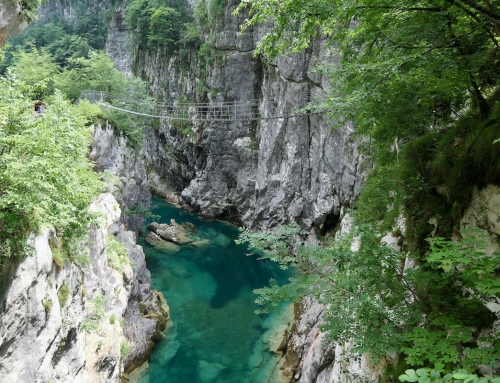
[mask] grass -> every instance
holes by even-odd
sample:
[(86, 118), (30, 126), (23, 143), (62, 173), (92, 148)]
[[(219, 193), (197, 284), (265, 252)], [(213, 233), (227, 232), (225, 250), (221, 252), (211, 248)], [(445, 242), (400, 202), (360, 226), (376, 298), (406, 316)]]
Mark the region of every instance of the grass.
[(55, 264), (58, 271), (62, 270), (66, 261), (68, 258), (67, 254), (62, 250), (60, 249), (53, 249), (52, 252), (52, 257), (54, 264)]
[(70, 291), (69, 287), (65, 284), (63, 284), (59, 290), (58, 293), (58, 298), (61, 309), (62, 308), (65, 306), (67, 299), (70, 293)]
[(49, 316), (52, 308), (52, 301), (49, 299), (45, 299), (41, 302), (44, 309), (46, 316)]
[(122, 341), (122, 342), (120, 346), (120, 354), (122, 358), (124, 358), (128, 356), (130, 352), (130, 349), (128, 344), (126, 341)]
[(124, 246), (119, 242), (111, 235), (108, 235), (107, 240), (107, 245), (106, 250), (108, 262), (108, 265), (117, 271), (122, 272), (124, 266), (130, 263), (128, 258), (128, 254)]

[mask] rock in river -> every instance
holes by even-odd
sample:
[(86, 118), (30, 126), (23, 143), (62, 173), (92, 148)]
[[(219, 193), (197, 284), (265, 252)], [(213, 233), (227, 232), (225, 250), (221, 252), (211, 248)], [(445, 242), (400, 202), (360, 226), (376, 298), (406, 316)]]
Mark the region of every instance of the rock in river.
[(193, 239), (190, 238), (188, 232), (191, 229), (188, 229), (182, 225), (180, 225), (173, 219), (171, 219), (171, 224), (161, 224), (154, 222), (148, 225), (148, 229), (153, 232), (164, 240), (178, 244), (184, 244), (193, 242)]

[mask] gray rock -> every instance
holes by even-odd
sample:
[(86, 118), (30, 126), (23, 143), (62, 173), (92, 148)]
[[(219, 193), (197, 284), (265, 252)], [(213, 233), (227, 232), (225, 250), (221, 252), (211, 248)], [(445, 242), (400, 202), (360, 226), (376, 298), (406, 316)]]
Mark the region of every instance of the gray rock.
[(2, 1), (0, 4), (0, 48), (2, 48), (9, 39), (15, 36), (21, 32), (28, 27), (29, 24), (30, 23), (23, 18), (23, 12), (21, 6), (16, 2)]
[[(322, 228), (330, 218), (338, 216), (342, 207), (353, 204), (369, 167), (358, 149), (359, 142), (353, 137), (354, 129), (349, 123), (332, 131), (332, 123), (320, 115), (299, 117), (254, 121), (207, 122), (191, 121), (196, 137), (183, 135), (168, 120), (157, 130), (149, 130), (141, 152), (150, 170), (152, 188), (158, 189), (156, 178), (160, 179), (180, 196), (180, 204), (205, 217), (227, 219), (245, 226), (263, 230), (293, 221), (299, 222), (304, 229)], [(191, 55), (191, 71), (179, 70), (175, 55), (167, 61), (161, 61), (162, 51), (154, 55), (142, 54), (138, 58), (138, 72), (145, 72), (154, 94), (161, 95), (166, 101), (174, 102), (181, 97), (197, 102), (208, 100), (213, 106), (221, 102), (246, 101), (259, 98), (261, 117), (284, 116), (304, 106), (328, 84), (318, 73), (312, 73), (315, 63), (324, 60), (337, 60), (323, 53), (324, 39), (317, 37), (310, 49), (294, 55), (277, 58), (270, 66), (252, 55), (256, 39), (268, 30), (267, 24), (248, 30), (245, 37), (238, 34), (241, 17), (230, 14), (238, 2), (230, 0), (223, 19), (211, 32), (215, 39), (211, 45), (221, 54), (221, 61), (206, 66), (207, 77), (203, 79), (198, 78), (200, 62), (195, 54)], [(197, 84), (203, 80), (210, 91), (206, 95), (196, 93)], [(246, 45), (238, 42), (251, 36), (255, 41)]]
[(144, 220), (143, 211), (149, 209), (151, 202), (151, 195), (144, 165), (136, 151), (128, 145), (125, 137), (121, 134), (117, 133), (107, 121), (105, 125), (97, 125), (95, 130), (90, 159), (96, 162), (96, 171), (101, 172), (105, 170), (111, 173), (111, 177), (107, 177), (108, 191), (112, 192), (119, 203), (122, 210), (121, 222), (125, 223), (128, 229), (137, 232), (141, 226)]
[(184, 225), (180, 225), (173, 219), (171, 219), (171, 224), (159, 224), (155, 222), (148, 225), (147, 228), (153, 232), (162, 239), (166, 241), (172, 242), (180, 245), (190, 243), (194, 241), (189, 235), (192, 230), (188, 229)]
[[(143, 360), (148, 358), (149, 343), (159, 327), (164, 326), (168, 315), (168, 307), (157, 294), (151, 290), (149, 273), (145, 266), (144, 254), (139, 246), (135, 245), (135, 233), (125, 230), (122, 224), (116, 230), (116, 223), (120, 216), (120, 210), (112, 194), (106, 193), (98, 197), (90, 209), (102, 213), (100, 224), (90, 229), (87, 238), (72, 250), (72, 256), (87, 257), (88, 265), (66, 261), (60, 271), (53, 262), (49, 240), (54, 239), (54, 233), (48, 230), (40, 235), (30, 239), (35, 254), (24, 259), (19, 266), (4, 299), (0, 316), (0, 374), (3, 382), (108, 382), (118, 382), (124, 368), (135, 360)], [(108, 227), (115, 227), (116, 239), (127, 248), (128, 262), (121, 271), (113, 270), (108, 263)], [(104, 317), (94, 322), (98, 329), (86, 330), (95, 306), (93, 299), (104, 296)], [(64, 284), (71, 291), (67, 300), (61, 307), (59, 301), (59, 290)], [(126, 341), (130, 347), (130, 355), (121, 363), (120, 344)], [(146, 318), (139, 312), (138, 303), (139, 299), (149, 309), (150, 318)], [(125, 318), (123, 327), (118, 318)], [(129, 263), (135, 265), (133, 270)]]

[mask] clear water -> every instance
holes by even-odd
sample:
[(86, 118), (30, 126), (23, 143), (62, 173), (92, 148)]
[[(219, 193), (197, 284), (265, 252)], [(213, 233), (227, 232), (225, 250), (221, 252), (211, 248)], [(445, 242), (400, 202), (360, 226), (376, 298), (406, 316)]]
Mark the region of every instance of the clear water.
[(139, 237), (139, 244), (143, 246), (146, 256), (147, 267), (151, 272), (153, 288), (164, 293), (171, 310), (171, 316), (174, 326), (168, 333), (165, 340), (157, 344), (149, 361), (149, 368), (143, 372), (138, 383), (274, 383), (279, 381), (277, 365), (281, 356), (270, 351), (270, 347), (276, 349), (291, 321), (290, 307), (284, 307), (281, 315), (260, 316), (253, 314), (256, 307), (252, 290), (267, 285), (270, 278), (275, 278), (279, 283), (287, 280), (289, 273), (279, 269), (276, 264), (260, 260), (254, 255), (250, 255), (246, 246), (234, 244), (238, 234), (237, 227), (223, 222), (205, 220), (175, 207), (160, 199), (154, 198), (151, 213), (161, 216), (160, 223), (169, 223), (172, 217), (177, 223), (192, 222), (197, 228), (195, 234), (198, 240), (198, 247), (191, 244), (172, 249), (158, 249), (146, 242), (144, 236)]

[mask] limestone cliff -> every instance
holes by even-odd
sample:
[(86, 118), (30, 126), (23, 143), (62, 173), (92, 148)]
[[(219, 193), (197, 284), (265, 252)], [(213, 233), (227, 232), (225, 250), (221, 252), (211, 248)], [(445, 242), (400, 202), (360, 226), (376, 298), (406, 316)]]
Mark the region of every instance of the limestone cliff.
[[(135, 234), (127, 231), (119, 223), (120, 210), (116, 201), (110, 193), (101, 195), (90, 208), (101, 214), (99, 225), (91, 228), (86, 239), (77, 245), (63, 264), (54, 262), (57, 240), (52, 231), (46, 230), (40, 235), (32, 237), (33, 255), (26, 258), (19, 266), (3, 303), (0, 319), (0, 374), (3, 382), (117, 382), (127, 364), (134, 359), (144, 360), (145, 342), (156, 332), (161, 310), (166, 311), (160, 298), (149, 286), (149, 273), (145, 268), (144, 255), (141, 248), (135, 244)], [(111, 241), (118, 241), (127, 249), (127, 256), (120, 268), (112, 260)], [(159, 313), (157, 319), (142, 317), (138, 308), (138, 299), (145, 305)]]
[(0, 4), (0, 48), (2, 48), (9, 39), (22, 32), (29, 25), (30, 17), (25, 12), (20, 4), (15, 1), (2, 1)]
[(186, 47), (189, 65), (183, 64), (183, 58), (177, 55), (167, 55), (161, 48), (157, 53), (135, 52), (135, 71), (147, 77), (154, 95), (169, 102), (207, 102), (213, 105), (258, 99), (262, 120), (218, 122), (214, 121), (166, 122), (148, 132), (143, 152), (149, 167), (181, 197), (181, 201), (199, 214), (208, 217), (230, 219), (249, 227), (264, 229), (292, 221), (299, 221), (304, 228), (322, 228), (336, 222), (342, 207), (352, 203), (365, 176), (364, 161), (353, 136), (353, 128), (347, 125), (331, 131), (332, 124), (323, 116), (265, 119), (301, 108), (326, 85), (324, 79), (313, 71), (316, 61), (324, 59), (323, 43), (319, 38), (311, 48), (297, 55), (279, 58), (269, 65), (260, 57), (254, 57), (254, 48), (266, 27), (261, 27), (239, 34), (239, 25), (243, 17), (231, 15), (238, 2), (231, 0), (218, 20), (202, 38), (211, 48), (209, 61), (193, 48)]
[[(21, 262), (0, 307), (0, 375), (5, 382), (118, 382), (122, 373), (130, 371), (147, 360), (152, 350), (153, 342), (160, 339), (168, 320), (168, 307), (161, 294), (151, 290), (149, 272), (146, 267), (144, 254), (141, 247), (135, 244), (137, 230), (143, 219), (140, 215), (123, 215), (118, 203), (110, 192), (112, 190), (123, 208), (128, 209), (138, 205), (149, 207), (151, 197), (146, 183), (144, 167), (124, 138), (115, 133), (109, 125), (96, 127), (95, 139), (91, 156), (96, 162), (96, 171), (109, 171), (109, 191), (98, 198), (91, 208), (100, 214), (100, 225), (91, 228), (86, 238), (71, 251), (67, 260), (56, 262), (58, 247), (57, 239), (49, 229), (32, 239), (33, 254)], [(120, 254), (120, 247), (126, 253)]]
[(96, 162), (96, 170), (99, 172), (107, 171), (109, 175), (107, 181), (109, 185), (109, 189), (118, 201), (122, 210), (121, 221), (127, 225), (128, 229), (137, 232), (142, 224), (144, 219), (143, 215), (144, 211), (149, 209), (151, 202), (151, 194), (149, 190), (149, 185), (147, 181), (145, 167), (136, 150), (127, 144), (126, 138), (121, 134), (116, 132), (109, 123), (103, 121), (101, 125), (97, 125), (94, 135), (91, 152), (89, 156), (91, 160)]

